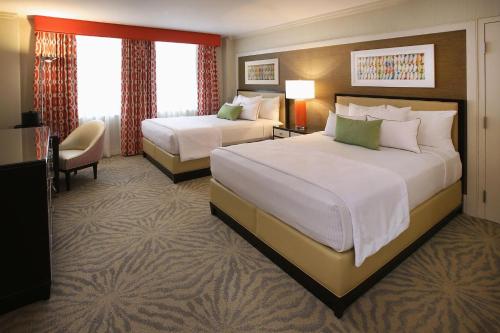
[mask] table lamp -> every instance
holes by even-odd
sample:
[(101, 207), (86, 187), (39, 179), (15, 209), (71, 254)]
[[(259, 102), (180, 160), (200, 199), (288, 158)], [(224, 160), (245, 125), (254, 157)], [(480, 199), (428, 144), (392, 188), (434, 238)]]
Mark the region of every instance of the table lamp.
[(310, 99), (315, 98), (314, 80), (285, 80), (285, 89), (286, 99), (294, 99), (295, 125), (296, 129), (305, 129), (306, 125), (306, 99)]

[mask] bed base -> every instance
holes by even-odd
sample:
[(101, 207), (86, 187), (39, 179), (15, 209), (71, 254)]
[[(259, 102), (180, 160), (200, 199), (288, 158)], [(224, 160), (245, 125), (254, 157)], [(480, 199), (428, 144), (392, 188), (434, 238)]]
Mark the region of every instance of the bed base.
[(159, 147), (151, 141), (143, 137), (143, 156), (147, 159), (175, 183), (211, 175), (209, 157), (194, 160), (184, 161), (185, 162), (180, 161), (179, 155), (175, 155), (168, 152)]
[(384, 277), (394, 269), (450, 221), (462, 211), (462, 205), (456, 208), (443, 219), (385, 265), (373, 274), (365, 281), (345, 295), (341, 297), (335, 295), (274, 250), (256, 236), (241, 225), (235, 220), (211, 202), (210, 203), (211, 214), (216, 216), (258, 250), (305, 288), (314, 295), (332, 310), (337, 318), (341, 318), (346, 308)]
[(178, 183), (184, 181), (190, 180), (203, 177), (210, 176), (211, 172), (210, 168), (206, 168), (190, 171), (175, 174), (173, 173), (159, 162), (151, 156), (144, 152), (142, 156), (148, 160), (161, 171), (173, 181), (173, 183)]
[[(340, 253), (318, 243), (274, 217), (262, 211), (212, 179), (210, 186), (210, 205), (211, 213), (219, 218), (335, 312), (336, 317), (341, 318), (346, 308), (365, 292), (401, 263), (454, 217), (462, 211), (460, 181), (437, 194), (412, 211), (409, 229), (365, 261), (361, 267), (354, 267), (354, 250)], [(282, 246), (283, 242), (294, 246), (289, 248)], [(313, 265), (304, 264), (304, 259)], [(316, 267), (311, 261), (316, 261)]]

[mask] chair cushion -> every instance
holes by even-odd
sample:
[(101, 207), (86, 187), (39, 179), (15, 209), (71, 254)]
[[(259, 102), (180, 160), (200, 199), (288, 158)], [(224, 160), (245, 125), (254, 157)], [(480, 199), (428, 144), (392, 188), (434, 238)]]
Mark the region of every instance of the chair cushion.
[(96, 161), (86, 161), (83, 155), (84, 150), (61, 150), (59, 153), (59, 170), (69, 170), (75, 168), (95, 162)]

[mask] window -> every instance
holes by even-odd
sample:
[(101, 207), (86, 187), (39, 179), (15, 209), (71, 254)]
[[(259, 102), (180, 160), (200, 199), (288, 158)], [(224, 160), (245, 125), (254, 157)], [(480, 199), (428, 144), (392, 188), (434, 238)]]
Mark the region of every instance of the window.
[(196, 115), (197, 111), (197, 46), (192, 44), (156, 42), (156, 71), (157, 93), (157, 107), (158, 117), (170, 117), (177, 116)]
[(104, 116), (119, 116), (121, 111), (121, 39), (83, 36), (77, 36), (77, 51), (78, 105), (79, 117), (83, 119), (95, 118), (100, 119)]

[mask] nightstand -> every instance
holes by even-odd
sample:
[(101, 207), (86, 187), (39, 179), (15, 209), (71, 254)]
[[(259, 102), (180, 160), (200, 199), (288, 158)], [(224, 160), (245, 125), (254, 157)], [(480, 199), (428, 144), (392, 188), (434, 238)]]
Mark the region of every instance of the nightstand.
[(281, 126), (274, 126), (273, 129), (273, 139), (277, 139), (286, 138), (303, 135), (308, 134), (310, 134), (314, 132), (321, 131), (318, 129), (309, 128), (301, 129), (289, 128), (283, 125)]

